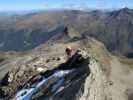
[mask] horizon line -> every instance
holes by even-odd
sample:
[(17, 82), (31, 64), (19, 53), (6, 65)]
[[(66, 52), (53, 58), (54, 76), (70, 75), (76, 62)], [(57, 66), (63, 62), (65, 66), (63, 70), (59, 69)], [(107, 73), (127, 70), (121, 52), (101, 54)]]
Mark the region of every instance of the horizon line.
[(133, 8), (129, 7), (122, 7), (118, 8), (103, 8), (105, 9), (101, 8), (85, 8), (87, 9), (78, 8), (80, 9), (76, 8), (45, 8), (47, 9), (41, 8), (37, 8), (33, 9), (35, 8), (31, 9), (22, 9), (8, 10), (4, 10), (0, 9), (0, 12), (24, 12), (37, 11), (48, 11), (61, 10), (78, 10), (85, 11), (89, 10), (87, 11), (94, 10), (102, 10), (100, 11), (108, 10), (112, 10), (110, 11), (114, 10), (118, 10), (126, 8), (131, 9), (133, 9)]

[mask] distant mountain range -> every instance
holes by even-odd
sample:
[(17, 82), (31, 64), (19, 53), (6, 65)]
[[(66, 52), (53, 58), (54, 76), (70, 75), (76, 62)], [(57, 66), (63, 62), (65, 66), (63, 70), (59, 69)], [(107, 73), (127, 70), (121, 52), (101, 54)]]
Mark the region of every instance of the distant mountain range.
[(94, 37), (99, 40), (102, 41), (111, 52), (116, 52), (124, 55), (133, 54), (133, 10), (131, 9), (126, 8), (115, 11), (113, 11), (105, 12), (97, 10), (93, 11), (85, 11), (71, 10), (51, 11), (45, 11), (30, 13), (23, 15), (4, 16), (0, 16), (0, 50), (8, 51), (11, 50), (15, 50), (19, 51), (28, 50), (48, 41), (48, 40), (58, 36), (57, 34), (60, 34), (64, 32), (65, 27), (67, 27), (72, 28), (78, 32), (82, 35), (88, 35)]
[(0, 11), (0, 16), (9, 16), (22, 15), (28, 14), (31, 13), (29, 14), (40, 12), (44, 10), (22, 10), (20, 11)]

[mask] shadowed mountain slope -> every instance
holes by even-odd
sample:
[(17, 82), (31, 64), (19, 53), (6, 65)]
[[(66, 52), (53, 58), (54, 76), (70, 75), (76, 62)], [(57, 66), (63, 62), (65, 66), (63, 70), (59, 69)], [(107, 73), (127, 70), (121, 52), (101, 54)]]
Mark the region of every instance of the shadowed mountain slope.
[(119, 53), (124, 55), (128, 55), (132, 54), (133, 48), (133, 10), (126, 8), (111, 12), (93, 11), (88, 12), (72, 10), (56, 11), (47, 11), (24, 15), (19, 16), (19, 15), (14, 16), (10, 16), (4, 17), (0, 16), (0, 49), (3, 50), (17, 50), (21, 51), (24, 50), (28, 50), (37, 46), (38, 45), (47, 41), (51, 38), (55, 37), (57, 38), (58, 37), (57, 33), (63, 33), (64, 27), (67, 26), (71, 27), (75, 30), (81, 34), (86, 35), (88, 35), (97, 39), (103, 42), (106, 46), (109, 51), (111, 51)]

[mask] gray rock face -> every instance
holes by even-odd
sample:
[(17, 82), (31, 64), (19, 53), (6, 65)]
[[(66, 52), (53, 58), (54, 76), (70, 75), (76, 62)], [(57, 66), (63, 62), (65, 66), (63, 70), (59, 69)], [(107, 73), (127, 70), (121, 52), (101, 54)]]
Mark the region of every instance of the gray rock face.
[[(31, 78), (40, 74), (41, 73), (45, 73), (46, 70), (46, 74), (47, 74), (47, 69), (45, 70), (45, 66), (42, 66), (43, 62), (43, 58), (36, 58), (34, 59), (30, 57), (29, 58), (31, 59), (20, 63), (19, 61), (19, 66), (14, 67), (13, 69), (6, 74), (2, 81), (3, 81), (3, 85), (0, 87), (1, 89), (1, 93), (5, 93), (0, 95), (10, 96), (9, 97), (9, 98), (13, 96), (14, 94), (14, 93), (18, 92), (18, 89), (23, 86), (23, 84)], [(64, 70), (79, 69), (79, 75), (78, 73), (77, 79), (74, 80), (81, 84), (76, 84), (77, 82), (76, 83), (74, 82), (69, 83), (68, 86), (64, 87), (66, 89), (62, 90), (65, 92), (60, 92), (60, 93), (54, 96), (54, 93), (52, 94), (48, 97), (46, 98), (58, 98), (54, 100), (59, 100), (59, 99), (59, 95), (63, 93), (64, 97), (65, 97), (67, 92), (67, 94), (71, 91), (73, 91), (73, 89), (71, 88), (69, 88), (77, 85), (77, 87), (83, 85), (82, 81), (80, 80), (84, 80), (85, 82), (85, 78), (89, 72), (88, 67), (89, 59), (86, 52), (81, 51), (83, 50), (78, 50), (68, 61), (62, 64), (61, 64), (55, 68), (51, 70), (51, 73), (55, 71), (53, 70)], [(74, 100), (71, 98), (75, 98), (75, 96), (79, 89), (75, 87), (74, 88), (78, 90), (76, 91), (74, 90), (75, 91), (75, 95), (72, 95), (68, 98), (72, 100)], [(56, 60), (55, 58), (49, 61), (52, 62), (52, 60)], [(70, 74), (70, 78), (71, 80), (71, 76)], [(79, 79), (78, 80), (78, 75), (79, 77)], [(47, 97), (42, 97), (45, 98)], [(40, 66), (41, 64), (41, 68)], [(81, 77), (80, 75), (81, 73)]]
[[(133, 90), (132, 85), (133, 87), (133, 79), (132, 81), (133, 69), (132, 71), (133, 66), (132, 61), (127, 60), (113, 56), (108, 52), (104, 46), (104, 45), (93, 39), (89, 38), (88, 39), (88, 40), (69, 43), (69, 45), (77, 49), (81, 48), (85, 51), (79, 50), (78, 55), (79, 56), (75, 55), (67, 61), (66, 61), (64, 52), (66, 44), (54, 44), (50, 47), (46, 47), (46, 45), (44, 49), (43, 45), (37, 48), (32, 52), (26, 56), (15, 59), (14, 60), (11, 64), (6, 64), (6, 66), (12, 65), (13, 70), (12, 70), (8, 72), (12, 72), (13, 76), (19, 80), (14, 80), (11, 83), (12, 79), (12, 74), (8, 75), (11, 77), (9, 82), (10, 85), (0, 87), (3, 90), (7, 92), (7, 94), (13, 93), (16, 88), (11, 86), (14, 86), (14, 84), (18, 84), (15, 86), (19, 86), (22, 81), (20, 80), (25, 80), (30, 77), (39, 73), (41, 73), (37, 71), (44, 71), (44, 72), (48, 70), (61, 69), (80, 68), (81, 73), (76, 76), (73, 81), (68, 81), (66, 86), (60, 87), (56, 93), (45, 95), (39, 98), (39, 100), (43, 100), (44, 98), (47, 100), (132, 100)], [(57, 60), (58, 57), (60, 57), (60, 60)], [(45, 70), (42, 70), (39, 68), (43, 68)], [(36, 70), (38, 67), (40, 70)], [(49, 59), (48, 63), (47, 59)], [(5, 69), (5, 64), (4, 67)]]

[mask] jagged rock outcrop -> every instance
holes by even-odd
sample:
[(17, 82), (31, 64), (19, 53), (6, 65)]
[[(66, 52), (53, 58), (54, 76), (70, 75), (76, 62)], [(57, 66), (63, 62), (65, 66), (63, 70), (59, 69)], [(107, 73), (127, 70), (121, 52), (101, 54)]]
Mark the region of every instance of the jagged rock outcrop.
[[(40, 74), (41, 73), (43, 75), (44, 72), (44, 75), (48, 77), (49, 75), (53, 75), (51, 74), (55, 72), (53, 71), (60, 70), (64, 70), (79, 69), (79, 73), (77, 77), (77, 79), (75, 79), (75, 81), (78, 80), (78, 76), (79, 78), (85, 74), (85, 76), (89, 74), (90, 72), (88, 67), (87, 66), (89, 63), (89, 58), (86, 53), (80, 50), (78, 50), (67, 62), (60, 64), (53, 69), (50, 70), (46, 69), (47, 70), (43, 69), (47, 66), (42, 65), (40, 68), (40, 63), (45, 63), (40, 59), (38, 60), (37, 58), (31, 59), (32, 60), (26, 62), (25, 64), (21, 64), (20, 66), (14, 68), (9, 72), (6, 74), (2, 81), (2, 84), (0, 89), (1, 89), (0, 91), (1, 95), (5, 96), (6, 98), (8, 97), (10, 98), (22, 88), (23, 88), (26, 83), (28, 80), (36, 75), (36, 76)], [(73, 85), (73, 81), (72, 83), (69, 83), (69, 85)], [(69, 98), (71, 99), (76, 96), (73, 95), (74, 96)], [(66, 93), (65, 91), (64, 96), (66, 96)], [(39, 72), (41, 68), (42, 68), (41, 72), (40, 72)], [(50, 94), (49, 98), (51, 98), (51, 96)], [(59, 98), (58, 96), (55, 98)], [(44, 97), (44, 98), (48, 98), (48, 97)], [(67, 90), (68, 92), (69, 90), (69, 89)], [(81, 80), (80, 83), (82, 82)], [(54, 59), (56, 59), (55, 57)], [(38, 62), (39, 60), (39, 64)], [(68, 88), (70, 88), (69, 86)], [(58, 62), (58, 59), (57, 60)], [(71, 76), (70, 77), (71, 79)], [(65, 90), (66, 91), (66, 88)]]
[(91, 73), (89, 77), (86, 78), (88, 79), (86, 79), (84, 88), (85, 88), (84, 94), (81, 96), (80, 100), (110, 100), (110, 98), (108, 96), (108, 87), (107, 80), (105, 75), (102, 71), (100, 65), (95, 59), (96, 58), (92, 58), (90, 61), (89, 68), (91, 69)]
[[(114, 56), (111, 55), (107, 50), (102, 43), (99, 42), (94, 39), (87, 37), (89, 38), (85, 38), (81, 41), (76, 41), (65, 44), (66, 43), (61, 43), (50, 45), (42, 45), (29, 53), (29, 54), (24, 57), (18, 59), (16, 67), (15, 66), (12, 68), (17, 68), (14, 71), (19, 68), (21, 69), (19, 73), (19, 71), (17, 71), (20, 76), (20, 73), (23, 77), (23, 69), (25, 69), (24, 74), (26, 70), (26, 73), (28, 74), (28, 78), (31, 74), (28, 71), (28, 69), (32, 68), (34, 72), (34, 74), (39, 72), (34, 68), (40, 67), (38, 68), (45, 68), (45, 70), (52, 70), (54, 69), (61, 64), (66, 61), (65, 52), (62, 50), (65, 50), (66, 45), (70, 45), (71, 46), (76, 50), (80, 47), (85, 53), (85, 55), (89, 56), (89, 59), (85, 60), (85, 62), (81, 64), (81, 63), (76, 62), (72, 64), (74, 65), (68, 67), (66, 66), (62, 68), (68, 68), (80, 66), (82, 70), (84, 69), (85, 74), (82, 74), (81, 74), (75, 78), (77, 79), (73, 81), (56, 94), (52, 94), (48, 96), (43, 96), (49, 100), (132, 100), (133, 92), (133, 87), (132, 89), (133, 83), (132, 77), (133, 73), (133, 65), (132, 61), (126, 60), (125, 59)], [(64, 63), (68, 66), (71, 61), (68, 63)], [(39, 100), (43, 99), (45, 98), (39, 98)], [(83, 57), (84, 53), (81, 53)], [(60, 60), (56, 59), (60, 57)], [(5, 65), (8, 66), (11, 64), (7, 65), (9, 64)], [(89, 73), (90, 74), (86, 74), (85, 73)]]

